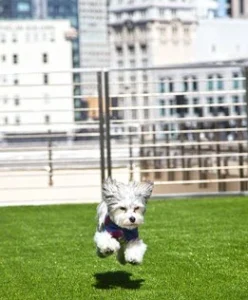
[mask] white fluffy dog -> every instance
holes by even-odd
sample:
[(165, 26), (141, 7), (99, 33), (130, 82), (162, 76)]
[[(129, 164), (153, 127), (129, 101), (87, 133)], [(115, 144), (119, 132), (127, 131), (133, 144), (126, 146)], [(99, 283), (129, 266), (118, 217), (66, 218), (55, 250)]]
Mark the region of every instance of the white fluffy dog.
[(118, 182), (115, 180), (108, 179), (104, 182), (103, 189), (103, 200), (99, 205), (97, 209), (98, 225), (94, 238), (97, 248), (97, 253), (101, 258), (106, 257), (114, 253), (117, 253), (117, 259), (122, 264), (128, 263), (135, 264), (140, 264), (146, 251), (147, 247), (139, 237), (138, 234), (138, 226), (144, 222), (144, 214), (146, 210), (146, 204), (152, 192), (153, 187), (153, 183), (149, 182), (138, 183), (136, 182), (130, 182), (126, 184)]

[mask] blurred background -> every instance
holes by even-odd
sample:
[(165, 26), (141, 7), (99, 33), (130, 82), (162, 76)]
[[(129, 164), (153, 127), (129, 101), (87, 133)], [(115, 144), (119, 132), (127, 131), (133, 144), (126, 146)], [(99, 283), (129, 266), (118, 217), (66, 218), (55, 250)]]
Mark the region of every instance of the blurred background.
[(101, 182), (109, 176), (125, 182), (129, 180), (153, 180), (155, 184), (154, 196), (183, 196), (225, 194), (245, 194), (248, 188), (247, 120), (248, 0), (52, 0), (0, 0), (0, 205), (93, 202), (101, 201)]

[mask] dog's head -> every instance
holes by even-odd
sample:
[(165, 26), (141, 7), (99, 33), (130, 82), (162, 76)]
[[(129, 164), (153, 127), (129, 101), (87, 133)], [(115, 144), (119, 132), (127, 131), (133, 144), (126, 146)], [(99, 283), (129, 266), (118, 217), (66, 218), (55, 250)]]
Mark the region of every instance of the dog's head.
[(153, 188), (153, 182), (144, 182), (140, 183), (134, 182), (130, 182), (127, 184), (121, 183), (111, 179), (107, 179), (104, 183), (103, 188), (103, 199), (106, 203), (108, 208), (108, 212), (111, 219), (114, 223), (123, 228), (132, 229), (136, 228), (144, 222), (144, 214), (146, 209), (146, 205), (148, 200), (151, 195)]

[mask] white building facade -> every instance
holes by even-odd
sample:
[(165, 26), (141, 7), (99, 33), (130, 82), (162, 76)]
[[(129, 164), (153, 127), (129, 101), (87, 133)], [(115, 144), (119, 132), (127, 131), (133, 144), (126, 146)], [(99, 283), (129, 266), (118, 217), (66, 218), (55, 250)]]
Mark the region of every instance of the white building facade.
[[(160, 108), (156, 110), (155, 117), (157, 119), (166, 120), (169, 126), (169, 130), (174, 131), (178, 130), (179, 123), (173, 122), (174, 118), (182, 117), (185, 119), (185, 123), (190, 122), (191, 126), (195, 123), (197, 118), (202, 118), (204, 124), (213, 124), (215, 118), (222, 117), (226, 117), (235, 119), (237, 117), (236, 121), (224, 126), (237, 127), (246, 125), (242, 123), (238, 126), (239, 118), (242, 115), (246, 115), (246, 106), (244, 89), (245, 83), (243, 68), (240, 68), (239, 64), (245, 64), (247, 60), (242, 61), (220, 61), (219, 64), (203, 64), (181, 65), (173, 69), (166, 69), (157, 71), (158, 81), (156, 90), (160, 95), (154, 99), (154, 103)], [(186, 106), (181, 111), (177, 109), (177, 104)], [(179, 98), (182, 94), (184, 98)], [(216, 126), (220, 126), (219, 122)]]
[(66, 38), (70, 25), (69, 21), (63, 20), (50, 21), (40, 20), (31, 20), (29, 21), (0, 21), (0, 28), (0, 129), (1, 133), (43, 132), (48, 130), (59, 131), (63, 131), (74, 125), (73, 91), (72, 76), (68, 70), (72, 70), (72, 44)]
[[(157, 99), (148, 95), (158, 91), (155, 83), (160, 81), (161, 77), (157, 72), (153, 72), (145, 69), (179, 64), (196, 63), (224, 60), (234, 60), (247, 57), (248, 49), (248, 41), (244, 38), (248, 28), (248, 20), (226, 19), (213, 19), (215, 8), (217, 7), (215, 1), (202, 2), (202, 15), (197, 7), (195, 1), (154, 1), (150, 2), (142, 1), (114, 1), (110, 2), (109, 16), (111, 65), (115, 70), (112, 80), (117, 83), (112, 89), (114, 94), (121, 95), (118, 99), (118, 107), (158, 105)], [(144, 110), (123, 110), (122, 117), (126, 119), (151, 120), (156, 117), (157, 112), (152, 109)], [(208, 78), (208, 74), (203, 67), (200, 77)], [(165, 67), (162, 77), (166, 77), (168, 71)], [(123, 97), (124, 93), (131, 96)], [(141, 68), (135, 72), (134, 68)], [(184, 69), (180, 71), (184, 75)], [(126, 68), (131, 70), (122, 71)], [(202, 20), (198, 18), (201, 14)], [(172, 82), (175, 76), (173, 75)]]

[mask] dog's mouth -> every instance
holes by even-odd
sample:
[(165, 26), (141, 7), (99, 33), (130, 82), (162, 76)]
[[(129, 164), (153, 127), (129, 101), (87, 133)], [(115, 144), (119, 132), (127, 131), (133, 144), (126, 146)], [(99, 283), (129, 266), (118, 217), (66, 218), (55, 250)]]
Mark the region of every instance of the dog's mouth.
[(130, 230), (135, 229), (141, 224), (130, 223), (126, 223), (128, 224), (123, 224), (123, 226), (122, 227)]

